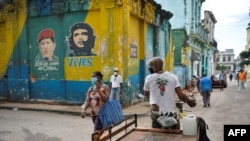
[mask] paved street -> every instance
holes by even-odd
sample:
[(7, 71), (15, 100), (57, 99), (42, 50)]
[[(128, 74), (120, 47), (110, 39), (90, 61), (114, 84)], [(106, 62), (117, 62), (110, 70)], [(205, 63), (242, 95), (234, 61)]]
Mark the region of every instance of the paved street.
[[(228, 88), (227, 88), (222, 91), (221, 90), (217, 88), (213, 89), (213, 93), (211, 95), (211, 107), (209, 108), (204, 108), (203, 105), (201, 98), (199, 94), (194, 94), (197, 99), (197, 107), (193, 108), (188, 107), (185, 103), (184, 108), (193, 111), (186, 114), (193, 114), (200, 117), (204, 118), (207, 123), (209, 127), (207, 134), (211, 141), (223, 141), (224, 135), (223, 130), (225, 124), (249, 124), (250, 126), (250, 115), (249, 111), (250, 103), (250, 85), (248, 85), (248, 87), (245, 91), (239, 92), (237, 90), (237, 82), (235, 81), (229, 82), (228, 80)], [(141, 117), (138, 121), (138, 126), (149, 127), (151, 126), (151, 121), (150, 123), (149, 117)], [(250, 84), (249, 81), (248, 84)]]
[[(93, 127), (90, 117), (84, 119), (80, 118), (77, 112), (80, 112), (79, 106), (66, 106), (50, 105), (32, 104), (34, 105), (15, 103), (0, 104), (1, 107), (8, 106), (21, 106), (17, 109), (0, 108), (0, 141), (73, 141), (86, 141), (90, 140)], [(228, 82), (228, 88), (224, 89), (224, 91), (220, 91), (220, 89), (214, 89), (211, 98), (211, 108), (204, 108), (200, 96), (197, 92), (195, 96), (197, 100), (197, 105), (195, 108), (191, 108), (184, 105), (184, 109), (192, 110), (192, 112), (188, 112), (188, 114), (193, 114), (204, 118), (209, 127), (208, 136), (212, 141), (223, 141), (223, 128), (225, 124), (250, 124), (250, 112), (249, 114), (250, 100), (250, 84), (245, 91), (239, 92), (237, 90), (237, 82), (233, 81), (234, 82)], [(147, 102), (146, 102), (124, 109), (124, 113), (128, 114), (139, 113), (138, 111), (142, 112), (147, 112), (149, 106)], [(151, 127), (151, 121), (147, 114), (140, 114), (138, 121), (138, 127)], [(57, 110), (60, 111), (67, 111), (63, 114), (53, 112), (37, 111), (39, 109), (46, 109), (53, 111)], [(30, 110), (24, 110), (20, 107), (23, 107)], [(70, 113), (71, 110), (74, 114)]]
[(249, 124), (250, 126), (250, 115), (249, 111), (250, 103), (249, 104), (250, 98), (250, 89), (248, 85), (248, 87), (245, 91), (239, 92), (237, 90), (237, 82), (235, 81), (231, 81), (233, 82), (228, 81), (228, 88), (224, 89), (224, 91), (220, 91), (220, 89), (214, 89), (214, 91), (211, 96), (211, 106), (210, 108), (206, 108), (202, 107), (202, 103), (199, 103), (197, 107), (194, 108), (193, 112), (195, 115), (203, 117), (206, 121), (209, 127), (208, 134), (209, 138), (213, 141), (223, 141), (224, 136), (223, 132), (225, 123), (226, 124)]
[(67, 114), (62, 114), (50, 112), (38, 111), (14, 110), (4, 109), (0, 109), (0, 141), (91, 141), (91, 134), (93, 130), (93, 125), (90, 117), (86, 117), (86, 119), (82, 119), (81, 117), (73, 115)]

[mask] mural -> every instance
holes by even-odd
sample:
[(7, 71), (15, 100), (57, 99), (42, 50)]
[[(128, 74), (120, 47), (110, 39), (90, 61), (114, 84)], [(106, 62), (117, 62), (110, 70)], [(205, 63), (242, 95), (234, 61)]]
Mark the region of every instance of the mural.
[(132, 39), (132, 43), (130, 45), (130, 58), (137, 58), (137, 43), (135, 39)]
[(100, 64), (100, 56), (95, 53), (99, 51), (97, 46), (96, 52), (93, 51), (94, 47), (95, 47), (96, 37), (94, 34), (94, 28), (89, 24), (85, 22), (76, 22), (74, 23), (73, 23), (69, 30), (69, 35), (66, 39), (67, 45), (67, 49), (65, 60), (65, 78), (68, 80), (84, 80), (89, 81), (91, 76), (91, 73), (96, 70), (100, 70), (100, 66), (94, 65), (92, 64)]
[[(11, 99), (23, 100), (36, 99), (54, 100), (58, 102), (82, 103), (85, 98), (85, 94), (88, 88), (91, 84), (91, 75), (93, 71), (101, 71), (104, 75), (104, 81), (108, 82), (114, 66), (121, 68), (124, 82), (123, 94), (121, 98), (122, 103), (126, 103), (131, 102), (140, 91), (143, 85), (145, 76), (149, 73), (146, 65), (153, 56), (157, 56), (166, 57), (168, 44), (162, 34), (158, 35), (157, 43), (155, 35), (157, 28), (163, 28), (162, 30), (167, 32), (168, 22), (160, 22), (161, 26), (155, 26), (154, 14), (161, 19), (157, 21), (169, 20), (169, 17), (162, 16), (161, 10), (154, 11), (153, 9), (158, 9), (154, 2), (148, 1), (141, 5), (141, 1), (131, 1), (130, 7), (117, 6), (116, 1), (91, 1), (87, 0), (80, 2), (77, 0), (58, 1), (60, 0), (19, 0), (10, 5), (6, 5), (0, 13), (0, 39), (2, 58), (0, 61), (0, 73), (2, 77), (6, 74), (6, 79), (0, 80), (0, 94)], [(157, 50), (159, 46), (163, 50)], [(146, 19), (141, 20), (142, 16)]]
[(56, 42), (55, 44), (54, 37), (55, 35), (53, 30), (51, 29), (46, 29), (42, 30), (39, 34), (37, 39), (38, 39), (39, 48), (40, 52), (36, 57), (35, 60), (38, 61), (58, 61), (58, 58), (55, 54), (54, 56), (54, 51), (56, 47)]
[(41, 30), (37, 37), (39, 50), (40, 52), (35, 58), (35, 67), (36, 67), (38, 71), (43, 71), (58, 70), (59, 60), (59, 59), (54, 53), (54, 51), (56, 47), (55, 38), (55, 34), (53, 30), (51, 29), (45, 29)]
[(68, 38), (68, 43), (69, 51), (67, 56), (71, 56), (69, 57), (76, 56), (96, 56), (96, 54), (92, 52), (92, 48), (94, 47), (95, 42), (95, 38), (96, 38), (93, 34), (93, 30), (91, 26), (86, 23), (81, 22), (75, 24), (71, 27), (70, 32), (71, 33), (69, 39)]
[(35, 65), (34, 66), (34, 70), (30, 76), (31, 78), (38, 76), (39, 78), (46, 79), (54, 78), (58, 75), (56, 75), (59, 69), (59, 58), (58, 56), (54, 54), (55, 48), (56, 50), (55, 34), (54, 30), (50, 28), (44, 28), (38, 33), (37, 38), (37, 46), (39, 50), (39, 53), (35, 56), (34, 61)]

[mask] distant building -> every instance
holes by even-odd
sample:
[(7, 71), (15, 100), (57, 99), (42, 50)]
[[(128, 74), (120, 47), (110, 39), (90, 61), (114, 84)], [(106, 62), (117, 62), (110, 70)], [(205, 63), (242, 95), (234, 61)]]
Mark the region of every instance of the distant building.
[[(209, 49), (208, 47), (207, 52), (206, 59), (203, 59), (207, 61), (208, 62), (205, 62), (207, 68), (205, 73), (209, 76), (213, 75), (215, 71), (216, 62), (215, 59), (218, 52), (217, 47), (217, 43), (215, 39), (214, 40), (214, 35), (215, 25), (217, 22), (217, 21), (212, 11), (205, 10), (207, 11), (204, 11), (204, 20), (203, 18), (202, 23), (205, 28), (208, 32), (208, 37)], [(206, 70), (202, 70), (203, 72)]]
[(207, 68), (206, 62), (207, 54), (206, 50), (205, 50), (208, 46), (208, 41), (207, 34), (208, 36), (208, 31), (204, 29), (201, 20), (201, 9), (202, 5), (205, 0), (191, 0), (187, 1), (167, 0), (158, 0), (164, 8), (172, 12), (173, 16), (170, 20), (174, 42), (173, 42), (175, 47), (174, 54), (174, 72), (178, 77), (182, 87), (185, 86), (185, 83), (192, 79), (192, 75), (201, 76), (202, 72), (206, 72)]
[(230, 71), (234, 71), (234, 65), (235, 63), (234, 58), (235, 54), (234, 53), (234, 49), (227, 49), (224, 51), (220, 51), (217, 59), (218, 63), (217, 63), (218, 65), (227, 67), (227, 70)]
[[(247, 40), (246, 38), (247, 43), (245, 47), (245, 51), (248, 51), (250, 54), (250, 22), (248, 23), (247, 32)], [(250, 65), (246, 65), (248, 66), (245, 66), (244, 70), (245, 68), (245, 71), (247, 71), (249, 77), (250, 75)], [(249, 14), (250, 16), (250, 13)]]

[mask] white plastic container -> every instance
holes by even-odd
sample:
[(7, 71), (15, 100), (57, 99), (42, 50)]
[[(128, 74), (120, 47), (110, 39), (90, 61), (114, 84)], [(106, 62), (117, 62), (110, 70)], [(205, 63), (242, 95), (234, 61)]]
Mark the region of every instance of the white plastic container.
[(183, 135), (192, 136), (196, 136), (197, 132), (197, 127), (196, 116), (194, 115), (188, 115), (182, 118), (184, 119), (182, 119), (183, 125)]

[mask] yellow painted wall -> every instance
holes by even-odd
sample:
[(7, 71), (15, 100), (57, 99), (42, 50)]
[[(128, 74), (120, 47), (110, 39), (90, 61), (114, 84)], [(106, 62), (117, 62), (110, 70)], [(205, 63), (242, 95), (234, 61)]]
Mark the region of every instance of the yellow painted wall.
[(3, 9), (0, 13), (0, 57), (1, 55), (0, 64), (0, 78), (3, 77), (4, 73), (6, 72), (7, 66), (17, 41), (19, 38), (22, 31), (27, 17), (26, 14), (27, 9), (26, 6), (26, 0), (18, 0), (15, 2), (19, 4), (18, 9), (16, 9), (15, 4), (11, 4), (5, 5)]

